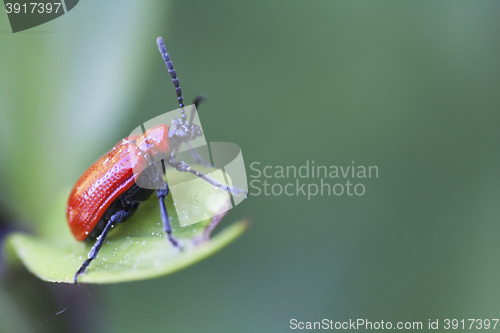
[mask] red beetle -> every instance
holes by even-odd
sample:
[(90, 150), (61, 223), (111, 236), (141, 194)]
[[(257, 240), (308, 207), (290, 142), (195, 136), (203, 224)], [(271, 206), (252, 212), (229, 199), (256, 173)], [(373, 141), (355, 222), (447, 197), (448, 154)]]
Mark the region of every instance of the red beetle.
[[(192, 122), (194, 117), (194, 109), (188, 121), (184, 111), (183, 98), (176, 74), (161, 37), (158, 37), (157, 43), (173, 81), (181, 110), (181, 117), (173, 120), (170, 129), (166, 124), (161, 124), (147, 130), (141, 135), (136, 135), (123, 140), (97, 161), (82, 175), (73, 188), (69, 197), (66, 213), (70, 228), (76, 240), (81, 241), (96, 241), (87, 258), (73, 277), (76, 284), (78, 275), (84, 274), (91, 261), (95, 259), (108, 233), (114, 226), (127, 220), (137, 209), (140, 203), (149, 198), (156, 189), (164, 228), (172, 245), (180, 249), (179, 243), (172, 234), (167, 211), (164, 202), (169, 190), (164, 178), (165, 167), (164, 162), (182, 172), (189, 172), (207, 181), (223, 190), (238, 194), (246, 191), (221, 184), (214, 179), (191, 168), (183, 161), (177, 162), (174, 156), (180, 145), (203, 135), (200, 126)], [(194, 159), (201, 163), (207, 164), (195, 151), (191, 149)], [(202, 98), (198, 97), (193, 104), (197, 107)]]

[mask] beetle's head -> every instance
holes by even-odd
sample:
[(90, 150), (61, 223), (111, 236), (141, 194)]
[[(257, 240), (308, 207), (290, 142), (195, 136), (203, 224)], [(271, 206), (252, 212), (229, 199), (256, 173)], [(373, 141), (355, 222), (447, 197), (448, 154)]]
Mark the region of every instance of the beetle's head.
[(170, 140), (174, 143), (188, 142), (194, 140), (198, 137), (204, 136), (200, 125), (193, 122), (199, 103), (204, 100), (204, 97), (200, 96), (195, 99), (194, 103), (189, 120), (188, 120), (183, 108), (181, 108), (181, 117), (173, 119), (171, 126), (169, 130), (169, 136)]
[(171, 127), (169, 131), (169, 136), (171, 140), (178, 142), (186, 142), (191, 141), (199, 137), (203, 136), (203, 133), (199, 125), (188, 121), (182, 121), (182, 118), (176, 118), (172, 120)]

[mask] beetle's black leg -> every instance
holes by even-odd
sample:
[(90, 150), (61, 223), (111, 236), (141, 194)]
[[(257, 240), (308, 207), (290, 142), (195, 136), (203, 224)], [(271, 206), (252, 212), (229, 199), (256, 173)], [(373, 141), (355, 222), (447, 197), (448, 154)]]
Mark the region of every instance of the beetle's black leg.
[(160, 209), (162, 221), (163, 222), (164, 230), (167, 234), (169, 239), (173, 246), (179, 249), (181, 249), (181, 247), (179, 243), (172, 234), (172, 230), (169, 219), (164, 200), (167, 196), (169, 191), (167, 183), (165, 183), (165, 189), (158, 189), (157, 192), (157, 196), (159, 200)]
[(225, 214), (230, 208), (231, 210), (231, 203), (227, 200), (226, 205), (226, 206), (221, 208), (220, 210), (220, 214), (216, 215), (212, 217), (210, 222), (205, 228), (205, 229), (201, 235), (195, 238), (194, 237), (194, 242), (197, 246), (198, 245), (207, 241), (209, 241), (212, 232), (218, 225), (221, 221)]
[(218, 181), (209, 176), (208, 176), (201, 172), (195, 170), (191, 168), (188, 164), (183, 161), (178, 162), (173, 158), (166, 162), (171, 166), (174, 167), (181, 172), (188, 172), (206, 181), (212, 185), (221, 189), (221, 190), (230, 192), (232, 194), (237, 194), (235, 195), (243, 194), (248, 195), (248, 192), (242, 189), (236, 187), (224, 185)]
[(108, 233), (113, 225), (121, 222), (127, 219), (131, 213), (132, 210), (125, 209), (118, 211), (110, 217), (104, 229), (101, 234), (97, 238), (95, 243), (88, 255), (88, 259), (83, 262), (83, 263), (77, 272), (74, 277), (74, 283), (77, 284), (77, 279), (79, 274), (85, 274), (87, 268), (91, 262), (91, 261), (95, 259), (103, 244), (106, 238)]
[[(161, 161), (163, 173), (163, 177), (164, 176), (166, 175), (166, 171), (165, 162), (163, 158)], [(167, 184), (166, 186), (168, 187)]]

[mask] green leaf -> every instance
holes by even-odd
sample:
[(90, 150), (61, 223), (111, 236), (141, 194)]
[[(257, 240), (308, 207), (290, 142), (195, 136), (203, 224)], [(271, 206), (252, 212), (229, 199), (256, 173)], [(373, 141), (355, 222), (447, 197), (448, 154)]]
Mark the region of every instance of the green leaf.
[[(219, 190), (203, 181), (186, 182), (177, 190), (175, 207), (184, 213), (202, 208), (218, 214), (216, 217), (181, 228), (171, 195), (166, 200), (174, 235), (181, 241), (183, 248), (180, 252), (172, 247), (162, 228), (157, 198), (154, 194), (140, 206), (134, 216), (111, 231), (96, 259), (92, 261), (85, 275), (78, 276), (78, 281), (84, 283), (116, 283), (157, 277), (169, 274), (189, 266), (211, 255), (226, 246), (244, 232), (249, 224), (245, 221), (236, 222), (212, 238), (208, 239), (209, 229), (223, 217), (227, 208), (230, 204), (227, 193)], [(8, 253), (14, 252), (31, 272), (45, 281), (72, 283), (74, 275), (87, 256), (93, 244), (86, 242), (77, 242), (70, 233), (65, 214), (68, 192), (58, 199), (46, 218), (42, 220), (41, 234), (36, 236), (20, 233), (14, 233), (7, 240)], [(170, 183), (178, 183), (184, 180), (189, 180), (190, 176), (173, 170), (166, 173)], [(213, 173), (213, 177), (223, 182), (222, 175)]]

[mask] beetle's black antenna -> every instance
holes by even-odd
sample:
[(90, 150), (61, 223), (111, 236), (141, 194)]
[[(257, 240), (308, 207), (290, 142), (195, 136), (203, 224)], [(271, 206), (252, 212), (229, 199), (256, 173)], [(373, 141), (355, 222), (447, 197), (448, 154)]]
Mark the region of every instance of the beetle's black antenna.
[(195, 106), (196, 107), (192, 110), (188, 124), (191, 124), (193, 121), (195, 114), (197, 111), (198, 106), (201, 102), (205, 101), (206, 98), (203, 96), (197, 96), (193, 103)]
[(196, 108), (198, 108), (198, 106), (200, 103), (205, 101), (207, 97), (199, 95), (201, 96), (197, 96), (194, 101), (193, 104), (195, 104)]
[(179, 82), (176, 76), (176, 72), (170, 59), (163, 41), (162, 37), (157, 37), (157, 43), (160, 53), (161, 53), (173, 82), (176, 91), (177, 97), (181, 111), (181, 118), (183, 122), (186, 121), (187, 117), (185, 114), (182, 94), (181, 88), (179, 86)]

